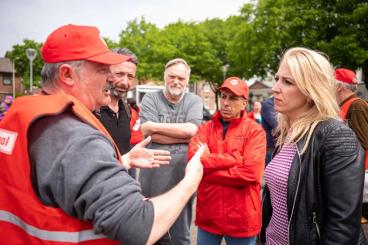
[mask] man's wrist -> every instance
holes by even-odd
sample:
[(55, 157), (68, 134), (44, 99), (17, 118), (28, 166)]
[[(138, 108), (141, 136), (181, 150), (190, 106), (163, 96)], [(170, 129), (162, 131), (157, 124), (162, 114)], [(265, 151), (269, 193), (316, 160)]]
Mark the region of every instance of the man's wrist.
[(130, 164), (129, 153), (125, 154), (122, 156), (122, 166), (127, 170), (131, 168)]

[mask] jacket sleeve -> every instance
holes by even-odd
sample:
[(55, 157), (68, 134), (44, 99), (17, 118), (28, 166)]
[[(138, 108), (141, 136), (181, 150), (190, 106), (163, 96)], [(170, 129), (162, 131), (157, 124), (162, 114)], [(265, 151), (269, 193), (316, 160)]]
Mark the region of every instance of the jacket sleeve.
[(321, 141), (320, 150), (320, 154), (322, 177), (322, 193), (324, 206), (323, 207), (324, 214), (323, 218), (321, 234), (321, 244), (357, 244), (360, 228), (360, 218), (362, 198), (362, 193), (364, 182), (364, 153), (353, 131), (341, 123), (340, 125), (333, 124), (334, 129)]
[[(192, 137), (188, 145), (188, 160), (190, 160), (198, 149), (198, 144), (200, 143), (204, 143), (208, 145), (207, 134), (207, 128), (208, 128), (211, 121), (204, 123), (203, 124), (199, 126), (197, 133)], [(203, 162), (202, 163), (203, 165)]]
[(349, 125), (353, 130), (357, 136), (361, 144), (363, 145), (364, 149), (368, 149), (368, 135), (367, 131), (368, 127), (368, 108), (367, 104), (363, 101), (358, 100), (358, 101), (352, 103), (350, 108), (348, 117), (349, 121), (348, 120)]
[(127, 172), (117, 163), (116, 154), (112, 144), (108, 139), (95, 129), (81, 122), (73, 116), (64, 114), (53, 117), (45, 117), (37, 121), (32, 127), (29, 134), (29, 151), (32, 167), (32, 183), (41, 201), (47, 205), (59, 207), (73, 217), (93, 223), (95, 232), (104, 234), (111, 239), (119, 240), (121, 244), (146, 244), (153, 225), (154, 211), (153, 204), (142, 195), (139, 183), (129, 176)]
[(251, 184), (260, 184), (262, 175), (263, 175), (266, 150), (266, 139), (264, 131), (258, 124), (248, 138), (249, 140), (243, 144), (243, 155), (238, 151), (231, 154), (226, 153), (224, 154), (209, 154), (208, 158), (203, 162), (211, 162), (211, 164), (205, 163), (203, 165), (213, 169), (216, 165), (220, 165), (227, 162), (230, 166), (226, 168), (216, 169), (213, 171), (207, 171), (206, 180), (209, 183), (220, 183), (223, 185), (237, 187), (242, 187)]
[[(202, 164), (204, 168), (204, 175), (217, 170), (226, 169), (241, 164), (243, 157), (238, 151), (234, 151), (227, 153), (214, 153), (206, 152), (202, 155), (201, 160)], [(209, 121), (201, 125), (198, 130), (195, 136), (191, 140), (188, 146), (188, 159), (190, 159), (195, 153), (198, 148), (198, 143), (203, 143), (207, 144), (210, 148), (215, 142), (209, 142), (209, 138), (208, 135), (215, 133), (213, 127), (213, 122)]]

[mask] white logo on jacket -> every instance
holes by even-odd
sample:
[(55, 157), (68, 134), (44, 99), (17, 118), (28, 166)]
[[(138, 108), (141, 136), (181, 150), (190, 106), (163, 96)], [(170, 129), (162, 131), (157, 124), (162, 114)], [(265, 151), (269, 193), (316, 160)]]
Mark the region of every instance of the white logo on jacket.
[(138, 131), (140, 127), (140, 119), (137, 119), (132, 129), (134, 130), (132, 131)]
[(0, 129), (0, 152), (2, 152), (10, 155), (11, 154), (12, 154), (15, 143), (18, 133), (5, 130), (4, 129)]

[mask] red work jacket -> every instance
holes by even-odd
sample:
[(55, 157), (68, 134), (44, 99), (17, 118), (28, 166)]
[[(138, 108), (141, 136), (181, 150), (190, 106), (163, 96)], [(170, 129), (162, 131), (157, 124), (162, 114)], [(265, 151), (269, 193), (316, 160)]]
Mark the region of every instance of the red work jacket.
[[(0, 240), (0, 244), (43, 244), (47, 245), (80, 244), (91, 244), (95, 245), (110, 244), (119, 244), (118, 242), (108, 239), (103, 235), (94, 233), (92, 223), (81, 221), (65, 213), (62, 209), (46, 206), (39, 200), (32, 186), (31, 176), (30, 161), (28, 153), (28, 142), (27, 133), (32, 124), (40, 117), (57, 115), (63, 112), (67, 109), (71, 109), (73, 113), (83, 121), (89, 124), (100, 131), (113, 141), (107, 131), (93, 114), (82, 104), (72, 96), (62, 95), (40, 95), (36, 96), (26, 96), (16, 99), (5, 118), (0, 123)], [(118, 156), (120, 156), (119, 150), (115, 147)]]
[(195, 223), (202, 229), (211, 233), (236, 237), (248, 237), (257, 235), (260, 231), (261, 225), (261, 198), (260, 194), (261, 186), (261, 178), (263, 174), (266, 151), (266, 137), (263, 128), (258, 124), (247, 117), (246, 113), (242, 113), (241, 118), (233, 119), (230, 123), (225, 138), (223, 138), (223, 128), (220, 121), (220, 113), (216, 113), (212, 120), (201, 125), (196, 135), (192, 139), (190, 143), (188, 152), (189, 158), (193, 156), (199, 142), (206, 143), (210, 153), (206, 153), (202, 155), (201, 160), (204, 167), (204, 175), (198, 189), (197, 195), (196, 218)]

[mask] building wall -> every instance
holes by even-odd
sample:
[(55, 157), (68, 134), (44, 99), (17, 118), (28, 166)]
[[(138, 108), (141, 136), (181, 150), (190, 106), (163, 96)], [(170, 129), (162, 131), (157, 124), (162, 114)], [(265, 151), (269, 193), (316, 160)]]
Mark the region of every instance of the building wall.
[[(13, 95), (13, 88), (12, 73), (2, 72), (0, 72), (0, 100), (1, 100), (7, 95)], [(22, 88), (21, 77), (18, 75), (16, 75), (15, 78), (15, 90), (16, 94), (22, 93), (23, 87)]]
[(204, 106), (207, 109), (212, 113), (214, 113), (216, 110), (216, 97), (215, 93), (212, 90), (208, 82), (204, 81), (200, 81), (195, 84), (191, 84), (190, 89), (190, 91), (196, 94), (202, 98)]

